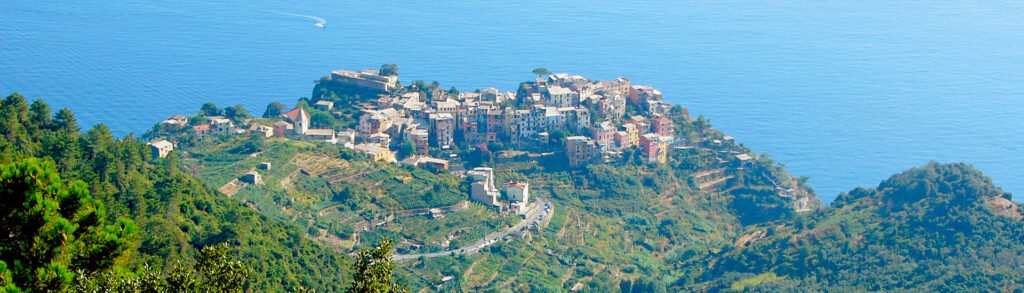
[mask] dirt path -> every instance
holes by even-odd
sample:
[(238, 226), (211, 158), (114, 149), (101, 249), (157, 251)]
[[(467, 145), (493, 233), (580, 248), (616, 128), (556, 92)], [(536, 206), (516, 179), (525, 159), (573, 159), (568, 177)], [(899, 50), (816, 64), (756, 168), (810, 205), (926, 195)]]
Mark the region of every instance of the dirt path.
[(709, 188), (726, 181), (735, 177), (734, 175), (730, 175), (730, 176), (723, 177), (707, 182), (699, 184), (698, 187), (700, 190), (704, 190)]
[(332, 184), (336, 184), (343, 181), (347, 181), (352, 178), (359, 176), (362, 176), (374, 172), (369, 170), (368, 170), (364, 170), (356, 173), (344, 176), (345, 177), (331, 179), (325, 178), (326, 179)]
[[(500, 272), (501, 266), (500, 264), (497, 270), (495, 270), (495, 271), (486, 281), (482, 282), (480, 287), (484, 287), (494, 282)], [(503, 261), (502, 266), (504, 263)]]
[(294, 191), (294, 187), (292, 183), (292, 178), (296, 176), (301, 170), (302, 169), (297, 169), (290, 173), (279, 181), (280, 186), (286, 191)]
[(231, 197), (237, 193), (240, 189), (247, 185), (247, 183), (241, 181), (236, 178), (216, 189), (222, 193), (229, 197)]
[(560, 279), (560, 284), (564, 285), (569, 279), (571, 279), (574, 274), (576, 267), (576, 262), (573, 262), (573, 263), (567, 274)]
[(517, 278), (517, 279), (522, 276), (521, 275), (523, 269), (528, 261), (532, 259), (537, 253), (536, 251), (533, 251), (530, 256), (529, 256), (523, 260), (523, 261), (520, 265), (520, 267), (516, 274)]
[(569, 209), (566, 209), (566, 216), (567, 218), (565, 222), (561, 228), (555, 233), (556, 238), (563, 238), (565, 233), (566, 227), (568, 227), (571, 220), (572, 220), (571, 216), (572, 216)]
[(470, 276), (472, 273), (475, 267), (478, 263), (484, 259), (485, 258), (479, 258), (471, 264), (463, 274), (463, 276)]
[(670, 203), (674, 200), (674, 197), (665, 197), (655, 203), (648, 206), (647, 209), (649, 210), (654, 208), (658, 206)]
[(724, 172), (727, 169), (723, 168), (718, 168), (720, 169), (709, 170), (696, 173), (691, 176), (695, 178), (696, 179), (700, 179), (698, 178), (706, 177), (710, 175)]

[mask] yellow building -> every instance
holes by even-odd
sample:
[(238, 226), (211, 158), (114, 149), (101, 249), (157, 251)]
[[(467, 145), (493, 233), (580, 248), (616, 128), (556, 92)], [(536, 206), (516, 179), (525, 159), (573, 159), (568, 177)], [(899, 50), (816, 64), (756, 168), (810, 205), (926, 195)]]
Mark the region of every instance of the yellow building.
[(634, 145), (639, 145), (639, 132), (638, 128), (635, 124), (631, 123), (626, 123), (622, 125), (623, 132), (624, 130), (629, 136), (629, 140), (631, 144), (631, 145), (636, 146)]
[(393, 163), (397, 162), (396, 158), (394, 154), (390, 149), (386, 148), (373, 144), (367, 144), (359, 144), (354, 147), (354, 150), (360, 153), (366, 154), (366, 155), (371, 157), (374, 161), (378, 161), (390, 163)]

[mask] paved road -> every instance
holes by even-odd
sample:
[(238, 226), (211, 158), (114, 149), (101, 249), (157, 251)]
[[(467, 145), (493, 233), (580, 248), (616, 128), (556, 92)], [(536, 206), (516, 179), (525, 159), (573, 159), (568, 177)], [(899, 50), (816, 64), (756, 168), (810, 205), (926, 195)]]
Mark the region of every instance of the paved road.
[[(465, 254), (470, 254), (475, 253), (481, 249), (495, 243), (504, 237), (527, 227), (531, 223), (535, 223), (541, 224), (539, 218), (543, 211), (545, 206), (549, 201), (542, 199), (537, 199), (532, 206), (527, 212), (525, 219), (513, 226), (499, 231), (488, 234), (484, 238), (476, 240), (469, 245), (461, 248), (454, 248), (449, 251), (445, 251), (432, 253), (416, 254), (400, 254), (392, 256), (392, 260), (397, 261), (401, 261), (417, 259), (421, 257), (432, 258), (442, 256)], [(549, 213), (546, 217), (551, 217)], [(554, 208), (552, 205), (552, 212)]]

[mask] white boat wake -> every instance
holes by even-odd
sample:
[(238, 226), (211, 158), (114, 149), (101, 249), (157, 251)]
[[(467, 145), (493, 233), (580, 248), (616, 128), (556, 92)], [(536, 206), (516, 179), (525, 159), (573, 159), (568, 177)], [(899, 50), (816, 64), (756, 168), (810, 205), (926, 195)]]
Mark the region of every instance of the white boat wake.
[(310, 19), (316, 21), (315, 26), (323, 28), (326, 26), (326, 20), (320, 17), (309, 15), (291, 13), (275, 11), (268, 11), (270, 12), (282, 15), (289, 16), (300, 17)]

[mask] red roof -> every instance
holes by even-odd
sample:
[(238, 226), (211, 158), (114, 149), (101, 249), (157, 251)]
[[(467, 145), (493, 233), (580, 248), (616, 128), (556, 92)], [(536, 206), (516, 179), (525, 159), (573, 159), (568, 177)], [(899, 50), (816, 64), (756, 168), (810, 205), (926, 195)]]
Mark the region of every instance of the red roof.
[(658, 116), (656, 119), (657, 122), (664, 123), (670, 123), (672, 122), (671, 119), (670, 119), (665, 116)]
[(195, 131), (202, 131), (209, 130), (211, 126), (210, 124), (201, 124), (199, 125), (192, 126)]
[(528, 185), (526, 184), (528, 183), (522, 182), (513, 181), (506, 184), (506, 188), (515, 187), (517, 187), (521, 189), (526, 189)]
[(298, 117), (298, 113), (303, 113), (306, 119), (310, 119), (310, 114), (306, 111), (305, 111), (300, 107), (296, 107), (296, 108), (290, 111), (283, 114), (282, 115), (286, 117), (290, 120), (294, 122), (297, 118)]

